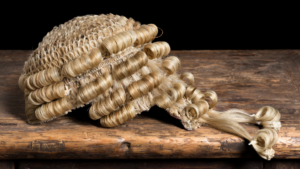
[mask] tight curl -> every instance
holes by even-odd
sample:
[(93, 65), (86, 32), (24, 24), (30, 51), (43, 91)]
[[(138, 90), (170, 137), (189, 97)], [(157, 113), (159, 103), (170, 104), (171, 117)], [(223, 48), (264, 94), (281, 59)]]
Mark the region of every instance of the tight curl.
[(279, 112), (279, 111), (272, 107), (268, 106), (264, 106), (259, 110), (255, 116), (255, 120), (265, 128), (269, 128), (277, 130), (280, 130), (281, 124), (280, 120), (279, 122), (281, 116)]
[(180, 75), (180, 79), (185, 80), (183, 79), (187, 79), (189, 83), (187, 84), (190, 85), (194, 85), (194, 80), (195, 82), (193, 74), (189, 72), (186, 72)]
[(169, 44), (167, 42), (163, 42), (157, 41), (159, 42), (152, 43), (145, 45), (144, 49), (143, 49), (144, 51), (147, 55), (149, 59), (161, 58), (162, 57), (167, 56), (170, 52), (171, 50)]
[(251, 141), (249, 144), (253, 146), (253, 147), (262, 158), (269, 160), (274, 157), (275, 152), (272, 148), (272, 146), (276, 143), (278, 139), (278, 135), (275, 129), (266, 128), (257, 131), (255, 136)]
[(135, 32), (137, 36), (137, 38), (134, 44), (137, 45), (139, 45), (150, 42), (150, 41), (154, 40), (158, 32), (158, 28), (154, 24), (151, 24), (147, 25), (142, 25), (139, 29), (135, 30)]
[(100, 119), (100, 122), (103, 127), (112, 127), (117, 126), (124, 123), (126, 121), (135, 117), (137, 113), (133, 105), (129, 103), (129, 104), (126, 105), (119, 110), (108, 115)]
[(173, 56), (171, 56), (167, 57), (167, 58), (163, 60), (162, 65), (162, 69), (167, 75), (174, 74), (180, 67), (180, 61), (177, 57)]

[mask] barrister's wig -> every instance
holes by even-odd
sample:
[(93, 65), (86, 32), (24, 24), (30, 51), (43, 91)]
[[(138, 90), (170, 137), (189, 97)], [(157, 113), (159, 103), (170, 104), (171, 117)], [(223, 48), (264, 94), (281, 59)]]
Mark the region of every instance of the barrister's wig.
[[(213, 110), (217, 102), (217, 95), (213, 90), (201, 91), (194, 86), (194, 76), (188, 72), (181, 74), (176, 73), (180, 66), (180, 59), (175, 56), (168, 56), (171, 48), (167, 42), (151, 42), (157, 37), (158, 27), (153, 24), (142, 25), (133, 19), (111, 14), (103, 15), (89, 15), (75, 18), (54, 28), (42, 40), (37, 49), (32, 52), (25, 64), (19, 80), (19, 85), (25, 96), (25, 107), (28, 123), (33, 124), (43, 123), (64, 115), (79, 107), (90, 105), (89, 115), (92, 120), (100, 120), (102, 127), (113, 127), (124, 123), (144, 111), (148, 111), (152, 106), (156, 105), (167, 110), (170, 115), (180, 120), (186, 130), (193, 130), (205, 124), (227, 132), (235, 134), (248, 140), (261, 157), (270, 159), (275, 155), (272, 147), (276, 142), (278, 138), (277, 132), (280, 128), (280, 114), (278, 110), (268, 106), (262, 107), (256, 115), (251, 115), (241, 110), (233, 109), (223, 112)], [(253, 138), (239, 123), (250, 123), (263, 125), (263, 129), (259, 130)]]

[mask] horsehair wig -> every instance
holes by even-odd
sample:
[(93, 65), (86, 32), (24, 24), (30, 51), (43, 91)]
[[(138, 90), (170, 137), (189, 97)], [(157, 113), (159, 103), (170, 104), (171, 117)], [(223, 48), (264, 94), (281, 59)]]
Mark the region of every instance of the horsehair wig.
[[(90, 104), (89, 115), (92, 120), (100, 120), (102, 127), (112, 127), (120, 125), (144, 111), (148, 111), (152, 106), (156, 105), (167, 110), (170, 115), (181, 120), (184, 127), (188, 130), (198, 129), (202, 124), (207, 124), (213, 127), (239, 136), (247, 139), (261, 157), (269, 160), (273, 157), (275, 152), (272, 148), (278, 138), (277, 132), (281, 127), (279, 111), (269, 106), (263, 106), (254, 116), (240, 109), (230, 109), (224, 112), (220, 112), (213, 109), (216, 105), (218, 100), (217, 94), (211, 90), (203, 92), (193, 85), (195, 81), (193, 74), (186, 72), (180, 75), (176, 73), (180, 66), (180, 59), (175, 56), (168, 56), (171, 50), (170, 46), (166, 41), (151, 42), (157, 37), (158, 27), (153, 24), (142, 25), (131, 18), (110, 14), (102, 15), (89, 15), (78, 17), (56, 27), (45, 36), (37, 49), (32, 52), (25, 64), (18, 82), (20, 89), (24, 92), (25, 102), (25, 111), (28, 123), (37, 124), (49, 121), (66, 114), (74, 109)], [(253, 138), (239, 123), (248, 123), (262, 125), (263, 129), (258, 130)]]

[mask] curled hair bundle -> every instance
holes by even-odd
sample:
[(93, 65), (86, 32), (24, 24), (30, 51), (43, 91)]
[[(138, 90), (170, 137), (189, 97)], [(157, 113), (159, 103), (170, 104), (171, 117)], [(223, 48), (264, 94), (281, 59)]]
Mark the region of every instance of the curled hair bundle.
[(32, 91), (40, 88), (51, 84), (58, 81), (62, 80), (62, 78), (59, 69), (55, 67), (54, 67), (41, 71), (26, 78), (25, 85), (25, 86), (27, 89)]
[[(253, 147), (262, 158), (269, 160), (274, 157), (275, 151), (271, 147), (276, 143), (278, 139), (278, 135), (275, 129), (268, 127), (264, 127), (264, 129), (258, 130), (253, 138), (251, 136), (246, 130), (239, 125), (240, 121), (241, 122), (253, 123), (253, 119), (249, 118), (249, 114), (237, 109), (233, 109), (228, 111), (222, 112), (218, 112), (211, 109), (208, 113), (202, 116), (206, 123), (218, 129), (221, 129), (227, 132), (235, 134), (244, 138), (250, 141), (249, 145), (252, 145)], [(268, 107), (262, 107), (258, 112), (258, 116), (263, 117), (267, 111), (272, 111), (276, 112), (276, 109), (272, 110), (268, 110)], [(270, 120), (276, 116), (277, 119), (280, 114), (276, 115), (269, 112), (268, 113), (273, 114), (269, 118)]]
[(280, 120), (279, 122), (281, 116), (279, 112), (279, 111), (272, 107), (268, 106), (264, 106), (257, 112), (255, 116), (255, 120), (265, 128), (269, 128), (277, 130), (280, 130), (281, 124)]
[(96, 103), (92, 105), (89, 111), (89, 115), (91, 119), (96, 120), (102, 117), (103, 116), (109, 115), (112, 112), (118, 109), (119, 107), (120, 106), (124, 104), (126, 99), (126, 95), (124, 90), (121, 86), (121, 88), (119, 88), (114, 92), (110, 95)]
[(109, 73), (105, 73), (104, 75), (99, 77), (94, 81), (85, 86), (78, 91), (78, 96), (77, 98), (80, 103), (85, 103), (96, 97), (102, 93), (110, 87), (112, 86), (113, 82), (113, 80), (110, 74)]
[(115, 35), (106, 39), (104, 39), (100, 48), (105, 53), (112, 54), (117, 53), (128, 47), (133, 45), (136, 40), (136, 34), (133, 30), (129, 30), (129, 31), (122, 32)]
[(193, 86), (188, 86), (186, 89), (186, 91), (185, 96), (194, 103), (201, 100), (205, 99), (205, 94), (200, 91), (200, 90)]
[(161, 58), (162, 57), (167, 56), (170, 52), (171, 50), (169, 44), (167, 42), (163, 42), (159, 41), (159, 42), (152, 43), (145, 45), (143, 51), (144, 49), (144, 51), (147, 55), (149, 59)]
[(212, 102), (209, 106), (210, 109), (214, 107), (215, 107), (215, 106), (217, 103), (218, 99), (217, 95), (214, 91), (210, 90), (207, 90), (204, 94), (206, 98), (210, 98)]
[(114, 73), (117, 79), (121, 80), (122, 79), (131, 75), (140, 69), (144, 66), (147, 65), (148, 61), (147, 55), (143, 52), (142, 51), (138, 51), (133, 57), (131, 57), (125, 61), (120, 63), (121, 64), (116, 65), (114, 69)]
[(135, 31), (135, 32), (137, 36), (137, 38), (134, 44), (137, 45), (139, 45), (150, 42), (150, 41), (154, 40), (158, 32), (158, 27), (157, 29), (156, 25), (152, 24), (147, 24), (149, 25), (144, 25), (140, 26), (140, 28), (136, 30)]
[(58, 82), (51, 85), (38, 89), (34, 91), (29, 94), (28, 99), (31, 103), (35, 105), (39, 105), (44, 103), (47, 102), (51, 102), (51, 101), (56, 99), (61, 98), (68, 94), (68, 90), (65, 89), (65, 85), (64, 82)]
[(177, 57), (173, 56), (171, 56), (167, 57), (167, 58), (163, 60), (162, 65), (162, 69), (167, 75), (174, 74), (180, 67), (180, 61)]
[(100, 50), (97, 48), (95, 48), (91, 50), (90, 54), (83, 54), (82, 56), (75, 59), (64, 65), (61, 72), (64, 77), (70, 77), (68, 78), (74, 77), (85, 72), (90, 69), (94, 68), (94, 67), (98, 66), (103, 59)]
[(100, 119), (100, 122), (103, 127), (112, 127), (117, 126), (124, 123), (126, 121), (135, 117), (137, 113), (133, 105), (129, 103), (124, 106), (119, 110), (108, 115)]
[(132, 84), (129, 85), (127, 89), (130, 95), (133, 99), (136, 99), (142, 96), (147, 94), (147, 93), (152, 91), (153, 89), (158, 87), (160, 84), (162, 80), (162, 77), (160, 73), (156, 71), (144, 76), (143, 77), (142, 79), (132, 83)]
[(187, 79), (189, 83), (187, 84), (190, 85), (194, 85), (194, 78), (193, 74), (189, 72), (186, 72), (180, 75), (180, 79), (185, 80), (183, 79)]
[(73, 106), (73, 105), (68, 99), (68, 97), (64, 97), (62, 98), (57, 100), (49, 103), (44, 104), (40, 107), (35, 110), (35, 114), (36, 118), (37, 118), (42, 121), (48, 120), (56, 116), (60, 116), (64, 114), (66, 111), (70, 110)]
[(276, 143), (278, 139), (278, 135), (276, 131), (274, 129), (266, 128), (257, 131), (255, 137), (250, 141), (249, 145), (252, 145), (253, 147), (262, 158), (269, 160), (274, 157), (275, 152), (272, 148), (272, 146)]
[(25, 79), (25, 75), (23, 74), (19, 77), (18, 82), (19, 88), (20, 88), (23, 93), (25, 89), (25, 82), (24, 84)]

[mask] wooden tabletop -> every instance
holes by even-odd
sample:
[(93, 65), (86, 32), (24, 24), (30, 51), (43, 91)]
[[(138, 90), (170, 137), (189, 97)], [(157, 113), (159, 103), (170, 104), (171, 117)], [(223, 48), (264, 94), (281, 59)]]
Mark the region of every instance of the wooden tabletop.
[[(120, 126), (112, 128), (104, 128), (100, 126), (99, 121), (94, 121), (88, 118), (88, 108), (81, 108), (67, 115), (50, 122), (38, 125), (31, 125), (26, 122), (23, 93), (19, 90), (17, 81), (24, 63), (31, 51), (9, 50), (0, 51), (0, 159), (101, 159), (112, 158), (129, 159), (203, 158), (240, 158), (249, 157), (260, 158), (246, 140), (206, 126), (201, 127), (194, 131), (188, 131), (183, 128), (179, 120), (172, 118), (164, 110), (154, 107), (148, 112), (144, 112), (133, 119)], [(282, 115), (282, 127), (279, 133), (279, 141), (272, 147), (276, 150), (275, 158), (300, 158), (300, 50), (200, 50), (196, 51), (172, 51), (171, 54), (179, 57), (182, 63), (180, 73), (187, 71), (194, 73), (196, 86), (203, 91), (210, 89), (216, 91), (219, 100), (215, 110), (226, 110), (230, 108), (239, 108), (255, 114), (260, 107), (268, 105), (278, 109)], [(245, 129), (253, 136), (258, 126), (244, 124)]]

